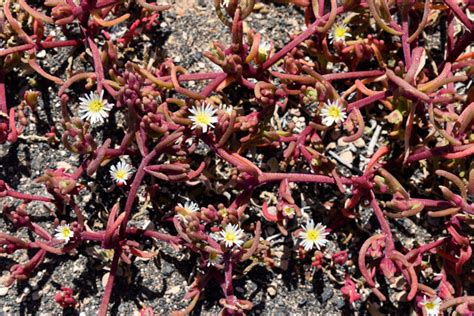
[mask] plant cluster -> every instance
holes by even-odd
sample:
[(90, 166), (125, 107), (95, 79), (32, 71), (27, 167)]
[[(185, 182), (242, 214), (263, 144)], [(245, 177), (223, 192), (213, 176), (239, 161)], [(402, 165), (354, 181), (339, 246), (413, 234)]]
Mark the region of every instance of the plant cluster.
[[(128, 61), (123, 50), (160, 25), (160, 12), (171, 7), (141, 0), (48, 0), (43, 3), (5, 0), (0, 17), (0, 115), (0, 143), (20, 142), (31, 117), (37, 112), (41, 91), (29, 90), (21, 98), (15, 95), (16, 85), (6, 79), (10, 75), (32, 70), (56, 85), (63, 120), (44, 135), (53, 147), (59, 143), (82, 159), (70, 174), (65, 168), (48, 169), (35, 181), (44, 184), (48, 197), (19, 192), (10, 187), (7, 179), (0, 180), (0, 198), (4, 203), (2, 213), (12, 231), (0, 232), (0, 253), (10, 254), (27, 249), (32, 257), (9, 268), (8, 285), (28, 278), (48, 256), (70, 254), (89, 242), (114, 252), (99, 314), (106, 315), (119, 265), (131, 265), (136, 257), (150, 258), (156, 255), (144, 243), (148, 238), (166, 242), (177, 250), (192, 253), (198, 269), (184, 299), (192, 300), (183, 313), (191, 312), (209, 282), (218, 282), (222, 291), (222, 315), (240, 315), (252, 309), (252, 302), (234, 294), (233, 279), (256, 265), (278, 269), (271, 241), (262, 227), (272, 226), (294, 243), (297, 259), (327, 273), (338, 263), (348, 273), (337, 280), (350, 303), (367, 299), (362, 290), (367, 287), (380, 302), (389, 299), (381, 284), (402, 284), (403, 296), (419, 313), (433, 315), (450, 309), (464, 315), (474, 312), (474, 298), (463, 285), (473, 251), (469, 240), (473, 228), (474, 156), (474, 55), (469, 46), (474, 41), (473, 6), (471, 1), (361, 0), (283, 0), (277, 2), (299, 6), (304, 12), (304, 32), (293, 35), (283, 47), (276, 47), (272, 39), (253, 29), (244, 32), (244, 21), (254, 12), (255, 0), (214, 0), (216, 14), (231, 34), (231, 43), (216, 41), (203, 55), (216, 66), (213, 72), (189, 73), (170, 59), (141, 63)], [(207, 204), (202, 206), (189, 198), (165, 209), (156, 202), (157, 230), (131, 226), (130, 218), (139, 208), (139, 194), (158, 202), (161, 187), (175, 184), (204, 193)], [(80, 193), (89, 190), (87, 182), (104, 169), (122, 199), (112, 202), (102, 231), (87, 226), (88, 206), (80, 202)], [(36, 60), (39, 53), (51, 54), (66, 48), (74, 56), (82, 52), (86, 69), (63, 75), (52, 74)], [(355, 143), (371, 134), (371, 140), (362, 163), (363, 171), (330, 154), (330, 142)], [(435, 239), (406, 247), (394, 232), (394, 223), (407, 217), (434, 233)], [(56, 228), (50, 232), (28, 216), (31, 201), (45, 203)], [(321, 211), (307, 205), (294, 193), (304, 186), (328, 208)], [(73, 291), (64, 285), (54, 298), (63, 308), (77, 305)], [(355, 226), (364, 209), (369, 209), (378, 226), (367, 232)], [(340, 251), (328, 254), (322, 252), (329, 241), (339, 244)], [(126, 23), (128, 31), (121, 37), (114, 36), (112, 28)], [(187, 81), (202, 82), (203, 89), (197, 92), (187, 86)], [(442, 38), (437, 51), (429, 46), (434, 36)], [(29, 230), (29, 241), (18, 237), (17, 230)], [(382, 137), (379, 129), (365, 125), (372, 120), (386, 132)], [(273, 192), (271, 196), (259, 196), (263, 188)], [(107, 124), (112, 120), (122, 119), (122, 124)], [(297, 110), (300, 120), (289, 119)], [(106, 129), (110, 138), (98, 137)], [(17, 106), (6, 101), (22, 99)], [(317, 187), (327, 188), (324, 195)]]

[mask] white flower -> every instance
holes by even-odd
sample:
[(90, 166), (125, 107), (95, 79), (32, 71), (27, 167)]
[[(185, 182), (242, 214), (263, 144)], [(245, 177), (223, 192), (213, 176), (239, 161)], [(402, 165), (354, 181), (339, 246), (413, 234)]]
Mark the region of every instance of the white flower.
[(74, 233), (70, 228), (68, 224), (63, 224), (65, 225), (60, 225), (56, 227), (55, 232), (56, 230), (56, 234), (53, 236), (57, 239), (66, 241), (64, 242), (67, 243), (68, 243), (71, 238), (73, 237)]
[(209, 254), (207, 266), (214, 266), (221, 263), (223, 259), (221, 255), (214, 251), (211, 251)]
[(328, 100), (324, 105), (321, 111), (322, 121), (323, 125), (330, 126), (334, 124), (334, 123), (338, 124), (346, 119), (347, 116), (342, 106), (340, 105), (338, 100), (337, 99), (334, 103), (330, 100)]
[(103, 99), (104, 92), (102, 89), (100, 96), (93, 92), (92, 92), (84, 97), (79, 98), (80, 102), (79, 113), (82, 119), (89, 120), (93, 124), (97, 123), (101, 124), (105, 121), (103, 120), (108, 116), (108, 112), (112, 109), (113, 105), (108, 103), (108, 101)]
[(184, 216), (190, 215), (192, 213), (199, 211), (200, 209), (198, 204), (194, 202), (190, 201), (186, 201), (184, 205), (184, 206), (180, 203), (177, 204), (177, 206), (182, 210), (179, 210), (180, 215), (184, 218)]
[(202, 130), (205, 134), (207, 132), (208, 126), (214, 128), (214, 123), (217, 123), (217, 116), (214, 114), (218, 111), (212, 107), (209, 103), (202, 104), (204, 105), (194, 107), (189, 110), (193, 115), (190, 116), (190, 118), (193, 122), (192, 130), (200, 126)]
[(345, 42), (346, 37), (351, 37), (351, 35), (347, 26), (345, 23), (335, 23), (332, 28), (329, 34), (330, 43), (332, 44), (335, 41), (340, 41)]
[(220, 104), (218, 108), (219, 108), (219, 110), (226, 112), (229, 116), (230, 114), (231, 116), (233, 109), (232, 105)]
[(283, 209), (283, 213), (288, 217), (290, 217), (294, 216), (295, 212), (295, 209), (292, 207), (288, 205), (286, 205)]
[(270, 53), (271, 45), (267, 42), (261, 41), (258, 50), (258, 59), (260, 62), (264, 62), (268, 57)]
[(421, 304), (424, 308), (428, 316), (438, 316), (440, 312), (440, 306), (442, 302), (442, 300), (438, 297), (437, 296), (433, 299), (428, 300), (426, 296), (425, 295)]
[(472, 13), (471, 10), (467, 9), (465, 13), (466, 13), (467, 18), (472, 22), (474, 22), (474, 12), (473, 14), (474, 10)]
[(133, 169), (133, 167), (129, 164), (123, 161), (119, 161), (117, 165), (113, 166), (110, 167), (110, 172), (112, 179), (119, 185), (123, 185), (128, 183), (126, 182), (130, 177), (132, 173)]
[(329, 234), (325, 231), (326, 227), (320, 223), (317, 224), (315, 228), (314, 223), (311, 219), (303, 229), (304, 231), (299, 234), (299, 238), (303, 239), (301, 243), (306, 251), (313, 249), (315, 246), (318, 250), (325, 245), (327, 241), (326, 236)]
[(224, 241), (226, 246), (228, 247), (232, 247), (234, 245), (240, 246), (242, 245), (244, 241), (243, 240), (244, 234), (243, 230), (239, 228), (237, 224), (233, 224), (235, 225), (228, 223), (230, 224), (227, 224), (224, 230), (219, 232), (220, 236), (218, 236), (219, 241)]
[(229, 1), (231, 0), (222, 0), (222, 5), (227, 8), (229, 5)]

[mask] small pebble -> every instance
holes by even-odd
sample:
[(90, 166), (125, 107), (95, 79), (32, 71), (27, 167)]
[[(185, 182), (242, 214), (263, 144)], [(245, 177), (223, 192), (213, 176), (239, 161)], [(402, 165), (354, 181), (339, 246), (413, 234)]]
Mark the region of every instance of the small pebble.
[(307, 298), (303, 297), (299, 299), (298, 302), (298, 306), (301, 307), (302, 307), (307, 304)]
[(8, 292), (9, 288), (7, 287), (0, 287), (0, 296), (5, 296)]
[(340, 153), (340, 158), (349, 165), (352, 165), (353, 159), (354, 161), (354, 156), (352, 152), (350, 151), (347, 151)]
[(271, 297), (275, 297), (277, 293), (277, 284), (274, 282), (272, 282), (269, 286), (267, 290), (268, 295)]
[(168, 289), (165, 293), (167, 295), (175, 295), (179, 293), (181, 288), (181, 286), (177, 285), (179, 286), (174, 286)]

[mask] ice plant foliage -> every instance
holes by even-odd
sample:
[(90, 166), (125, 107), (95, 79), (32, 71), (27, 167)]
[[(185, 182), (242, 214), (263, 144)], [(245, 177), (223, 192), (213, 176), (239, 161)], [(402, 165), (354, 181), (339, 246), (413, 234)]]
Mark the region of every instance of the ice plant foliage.
[[(286, 0), (277, 2), (299, 6), (300, 33), (287, 28), (278, 38), (254, 29), (256, 18), (248, 19), (269, 3), (250, 0), (214, 0), (215, 14), (231, 37), (226, 44), (216, 38), (202, 54), (213, 71), (192, 73), (176, 62), (172, 52), (159, 62), (142, 49), (144, 40), (159, 41), (156, 30), (170, 26), (161, 22), (161, 12), (172, 6), (139, 0), (19, 1), (4, 0), (0, 12), (0, 145), (22, 142), (22, 146), (10, 146), (9, 156), (24, 146), (33, 152), (38, 141), (72, 153), (74, 164), (50, 164), (33, 180), (47, 192), (42, 195), (16, 191), (9, 176), (15, 165), (0, 169), (1, 228), (0, 253), (20, 262), (4, 268), (6, 286), (26, 280), (40, 269), (46, 257), (52, 265), (56, 257), (71, 254), (91, 255), (84, 249), (94, 246), (111, 254), (110, 269), (99, 310), (92, 313), (107, 316), (111, 295), (124, 295), (114, 287), (119, 279), (133, 280), (125, 266), (156, 256), (153, 245), (166, 243), (197, 265), (185, 297), (190, 303), (179, 314), (188, 314), (203, 301), (210, 283), (220, 284), (222, 315), (255, 314), (252, 303), (234, 289), (235, 280), (251, 276), (253, 267), (300, 275), (303, 269), (329, 274), (325, 282), (334, 282), (347, 300), (350, 313), (366, 313), (365, 306), (381, 306), (390, 314), (407, 314), (416, 307), (429, 316), (443, 313), (469, 315), (474, 312), (474, 298), (469, 292), (469, 264), (472, 260), (474, 173), (474, 71), (472, 1), (344, 1)], [(79, 296), (72, 280), (53, 296), (60, 308), (77, 308)], [(402, 242), (415, 237), (398, 228), (404, 219), (423, 230), (423, 238), (414, 243)], [(274, 245), (283, 246), (295, 265), (285, 265)], [(436, 37), (442, 44), (438, 51), (428, 50), (426, 43)], [(59, 71), (44, 61), (55, 59), (68, 70)], [(339, 159), (345, 145), (355, 159)], [(47, 211), (39, 217), (33, 215), (41, 202)], [(136, 223), (145, 212), (149, 217), (144, 226)], [(97, 198), (87, 202), (82, 198), (90, 193)], [(104, 175), (122, 188), (116, 191)], [(178, 204), (183, 195), (194, 201)], [(59, 107), (46, 106), (57, 98)], [(153, 314), (151, 308), (143, 308), (142, 313)], [(52, 233), (44, 227), (56, 227)]]
[(311, 219), (303, 228), (303, 232), (300, 232), (299, 237), (301, 240), (301, 244), (307, 252), (308, 251), (316, 247), (319, 251), (327, 242), (326, 236), (329, 234), (326, 231), (326, 226), (319, 223), (314, 227), (314, 223)]
[(82, 119), (90, 121), (93, 124), (102, 124), (108, 116), (110, 111), (113, 106), (109, 104), (107, 100), (103, 98), (104, 94), (104, 90), (98, 95), (92, 91), (89, 95), (79, 98), (80, 102), (79, 113)]

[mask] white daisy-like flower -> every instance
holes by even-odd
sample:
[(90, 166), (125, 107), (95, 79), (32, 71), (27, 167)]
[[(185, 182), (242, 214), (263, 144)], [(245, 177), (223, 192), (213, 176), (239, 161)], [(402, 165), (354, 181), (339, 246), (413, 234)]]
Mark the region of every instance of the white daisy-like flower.
[(221, 263), (223, 259), (221, 255), (214, 251), (211, 251), (209, 254), (207, 266), (214, 266)]
[(127, 184), (127, 180), (129, 180), (131, 175), (133, 171), (133, 167), (129, 164), (123, 161), (119, 161), (116, 165), (111, 166), (109, 171), (113, 180), (119, 185), (125, 185)]
[(68, 224), (63, 224), (65, 225), (60, 225), (55, 228), (56, 234), (53, 236), (57, 239), (62, 240), (67, 244), (72, 237), (73, 239), (74, 233), (70, 228)]
[(192, 107), (189, 111), (193, 114), (189, 117), (193, 122), (192, 129), (194, 129), (199, 126), (205, 134), (209, 127), (214, 128), (214, 123), (217, 123), (218, 120), (216, 114), (217, 110), (209, 103), (202, 104), (204, 105)]
[(244, 234), (243, 230), (239, 228), (237, 224), (230, 224), (229, 222), (223, 230), (218, 233), (221, 234), (217, 236), (220, 241), (224, 241), (226, 246), (228, 247), (232, 247), (234, 245), (240, 246), (242, 245), (244, 241), (243, 240)]
[(474, 22), (474, 11), (472, 12), (471, 13), (472, 8), (471, 10), (468, 8), (465, 13), (466, 13), (467, 18), (472, 22)]
[(292, 207), (288, 205), (286, 205), (283, 209), (283, 213), (288, 217), (294, 216), (295, 214), (295, 209)]
[(304, 228), (303, 226), (303, 231), (298, 235), (302, 240), (302, 245), (306, 251), (313, 249), (315, 247), (320, 251), (320, 247), (324, 246), (327, 242), (326, 236), (329, 234), (325, 231), (326, 227), (320, 223), (317, 224), (315, 228), (314, 223), (311, 219)]
[(191, 214), (200, 210), (199, 206), (197, 203), (190, 201), (186, 201), (183, 206), (180, 202), (176, 205), (182, 210), (179, 211), (180, 213), (183, 217)]
[(440, 312), (440, 306), (442, 302), (440, 298), (436, 296), (436, 297), (432, 299), (428, 299), (425, 295), (421, 304), (424, 308), (428, 316), (438, 316)]
[(332, 28), (329, 34), (330, 43), (332, 44), (334, 41), (338, 41), (345, 42), (346, 38), (350, 38), (351, 36), (349, 29), (345, 23), (335, 23)]
[(258, 51), (258, 59), (260, 62), (264, 62), (268, 57), (270, 53), (271, 46), (268, 42), (262, 41), (259, 46)]
[(96, 93), (92, 92), (84, 97), (79, 98), (80, 102), (79, 113), (82, 119), (90, 121), (92, 125), (97, 123), (102, 124), (107, 116), (108, 118), (108, 112), (112, 109), (113, 105), (108, 103), (108, 101), (103, 98), (104, 92), (102, 89), (101, 95), (97, 95)]
[(230, 114), (231, 116), (233, 109), (232, 105), (220, 104), (218, 108), (219, 108), (219, 110), (226, 112), (229, 116)]
[(330, 126), (334, 124), (334, 123), (338, 124), (346, 119), (347, 116), (342, 106), (340, 105), (338, 100), (334, 101), (328, 100), (324, 105), (321, 111), (322, 121), (323, 125)]

